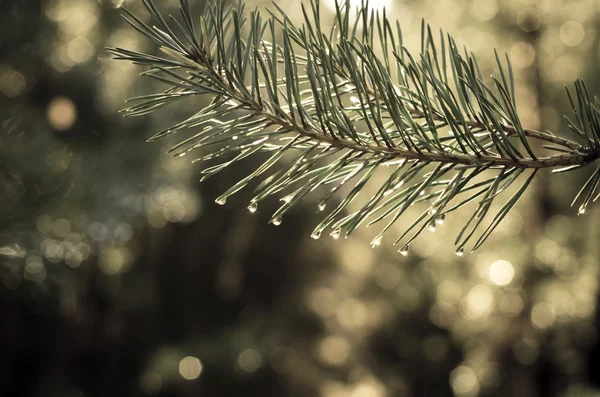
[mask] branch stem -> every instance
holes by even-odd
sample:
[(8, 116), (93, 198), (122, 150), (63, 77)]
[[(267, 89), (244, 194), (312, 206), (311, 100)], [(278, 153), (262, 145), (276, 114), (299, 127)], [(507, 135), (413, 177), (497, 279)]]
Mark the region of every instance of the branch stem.
[[(223, 89), (228, 91), (231, 98), (241, 103), (241, 107), (256, 114), (271, 120), (273, 124), (282, 127), (284, 131), (293, 132), (316, 141), (327, 143), (335, 147), (360, 152), (389, 157), (391, 159), (400, 159), (450, 163), (460, 165), (478, 166), (482, 164), (488, 164), (492, 167), (512, 167), (528, 169), (536, 169), (562, 167), (573, 165), (585, 165), (591, 163), (600, 158), (600, 153), (595, 152), (585, 153), (578, 152), (582, 146), (567, 139), (539, 131), (530, 129), (524, 129), (527, 136), (563, 146), (572, 150), (574, 152), (532, 159), (527, 157), (515, 159), (481, 155), (477, 156), (461, 155), (420, 151), (421, 153), (397, 147), (389, 147), (382, 144), (365, 144), (338, 138), (323, 133), (322, 131), (292, 123), (270, 112), (240, 91), (233, 89), (220, 73), (215, 72), (213, 68), (209, 68), (221, 82)], [(485, 129), (485, 125), (478, 121), (470, 120), (466, 122), (469, 127)], [(506, 132), (512, 134), (517, 132), (511, 126), (504, 126)], [(418, 116), (423, 114), (420, 110), (413, 108), (414, 115)]]

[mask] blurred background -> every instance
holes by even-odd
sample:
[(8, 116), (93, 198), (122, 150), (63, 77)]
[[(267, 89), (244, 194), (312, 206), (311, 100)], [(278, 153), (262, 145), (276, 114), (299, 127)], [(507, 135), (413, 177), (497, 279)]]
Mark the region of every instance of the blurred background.
[[(375, 231), (364, 228), (347, 240), (308, 237), (320, 218), (316, 197), (293, 210), (278, 228), (266, 222), (278, 206), (275, 200), (251, 215), (246, 209), (252, 189), (242, 191), (221, 207), (213, 199), (261, 162), (259, 157), (199, 185), (200, 165), (164, 154), (170, 142), (144, 143), (155, 132), (203, 107), (210, 98), (199, 98), (141, 118), (123, 118), (119, 112), (127, 98), (164, 89), (158, 83), (138, 77), (141, 67), (109, 59), (105, 46), (117, 46), (152, 53), (158, 49), (124, 23), (119, 6), (125, 6), (143, 19), (147, 17), (140, 0), (0, 0), (0, 396), (215, 396), (380, 397), (403, 396), (600, 396), (600, 357), (598, 303), (599, 235), (594, 207), (579, 217), (569, 203), (589, 173), (543, 174), (478, 253), (455, 256), (452, 241), (468, 212), (458, 215), (416, 241), (404, 257), (392, 245), (394, 232), (376, 250), (369, 247)], [(417, 50), (422, 18), (447, 32), (477, 54), (489, 75), (494, 61), (492, 47), (509, 54), (515, 67), (519, 111), (527, 127), (557, 131), (565, 130), (562, 114), (569, 112), (563, 86), (582, 76), (593, 94), (600, 92), (598, 73), (600, 5), (594, 0), (370, 0), (373, 8), (386, 7), (392, 18), (400, 20), (408, 47)], [(178, 13), (176, 0), (156, 1), (164, 12)], [(293, 17), (299, 14), (299, 2), (277, 1)], [(321, 0), (324, 12), (331, 18), (333, 0)], [(415, 216), (417, 209), (396, 226), (397, 233)], [(202, 12), (203, 0), (190, 0), (195, 11)], [(263, 8), (270, 3), (248, 0), (248, 5)]]

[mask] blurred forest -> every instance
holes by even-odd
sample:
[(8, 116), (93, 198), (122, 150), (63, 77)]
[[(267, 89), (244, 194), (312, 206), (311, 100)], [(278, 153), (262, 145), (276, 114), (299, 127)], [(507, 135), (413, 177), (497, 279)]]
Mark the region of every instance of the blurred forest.
[[(246, 208), (252, 192), (242, 191), (221, 207), (213, 199), (237, 181), (245, 170), (233, 168), (200, 185), (200, 165), (164, 154), (169, 142), (145, 143), (147, 137), (205, 105), (210, 98), (198, 98), (144, 117), (124, 118), (119, 112), (127, 98), (164, 89), (156, 82), (138, 77), (143, 67), (111, 60), (104, 47), (117, 46), (152, 53), (158, 50), (125, 23), (118, 8), (123, 5), (140, 17), (147, 17), (140, 0), (29, 0), (0, 0), (0, 396), (237, 396), (344, 397), (439, 396), (600, 396), (600, 318), (597, 312), (599, 257), (597, 208), (579, 217), (569, 203), (588, 173), (544, 174), (479, 253), (455, 256), (451, 247), (459, 222), (450, 221), (413, 243), (408, 256), (400, 255), (387, 239), (376, 250), (368, 246), (374, 231), (364, 228), (347, 240), (311, 239), (309, 234), (320, 218), (316, 201), (305, 200), (278, 228), (267, 223), (277, 204), (264, 205), (253, 215)], [(583, 76), (593, 93), (600, 93), (600, 82), (595, 64), (599, 57), (600, 4), (594, 0), (370, 0), (374, 8), (387, 7), (392, 18), (399, 18), (409, 48), (418, 49), (421, 18), (446, 31), (477, 54), (490, 75), (494, 61), (492, 47), (509, 54), (515, 67), (519, 110), (527, 127), (558, 131), (566, 129), (561, 115), (569, 111), (563, 86)], [(292, 16), (300, 16), (299, 2), (277, 1)], [(156, 1), (164, 12), (177, 13), (177, 0)], [(270, 2), (248, 0), (248, 5), (263, 8)], [(322, 7), (333, 13), (332, 0), (321, 0)], [(190, 0), (200, 16), (203, 0)], [(258, 166), (258, 158), (244, 166)]]

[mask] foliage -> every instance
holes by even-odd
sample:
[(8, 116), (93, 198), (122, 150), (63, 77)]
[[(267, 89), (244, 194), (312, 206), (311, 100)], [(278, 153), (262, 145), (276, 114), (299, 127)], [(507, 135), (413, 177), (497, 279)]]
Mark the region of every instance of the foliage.
[[(426, 207), (396, 241), (404, 255), (410, 243), (426, 229), (435, 229), (451, 213), (473, 202), (474, 211), (454, 241), (459, 256), (478, 230), (482, 228), (471, 249), (478, 249), (524, 193), (540, 169), (552, 168), (554, 172), (570, 171), (593, 163), (600, 155), (600, 99), (591, 100), (583, 81), (575, 81), (575, 95), (567, 90), (575, 118), (567, 122), (576, 140), (524, 127), (516, 111), (514, 79), (510, 60), (496, 54), (497, 74), (486, 81), (473, 54), (459, 48), (452, 37), (440, 31), (439, 38), (428, 25), (422, 23), (420, 55), (415, 56), (403, 46), (401, 27), (363, 3), (351, 17), (350, 1), (338, 1), (331, 31), (323, 31), (319, 0), (302, 6), (304, 22), (298, 27), (275, 2), (266, 19), (257, 9), (246, 14), (244, 0), (231, 3), (209, 0), (200, 19), (191, 15), (188, 0), (180, 0), (181, 20), (169, 16), (168, 23), (151, 0), (142, 0), (156, 25), (150, 26), (128, 11), (126, 20), (138, 31), (159, 45), (164, 57), (119, 48), (109, 49), (117, 58), (150, 67), (142, 74), (168, 84), (164, 92), (133, 98), (136, 103), (124, 111), (127, 116), (143, 115), (185, 98), (208, 94), (212, 97), (211, 103), (190, 117), (152, 136), (150, 142), (173, 134), (189, 134), (170, 150), (179, 157), (202, 148), (202, 155), (193, 161), (224, 160), (203, 170), (203, 180), (252, 155), (268, 152), (267, 160), (215, 200), (224, 205), (227, 198), (267, 172), (272, 172), (257, 185), (248, 210), (255, 212), (259, 203), (271, 195), (281, 195), (283, 203), (270, 219), (273, 225), (281, 224), (284, 214), (310, 192), (320, 191), (319, 211), (335, 200), (332, 211), (315, 228), (312, 236), (317, 239), (328, 227), (333, 237), (351, 233), (361, 224), (384, 224), (371, 245), (379, 245), (383, 235), (413, 204), (426, 203)], [(572, 203), (580, 202), (580, 213), (600, 196), (595, 194), (600, 182), (600, 169), (596, 169)], [(346, 208), (375, 176), (386, 174), (376, 192), (358, 210), (347, 213)], [(512, 192), (494, 214), (493, 206), (506, 191)]]

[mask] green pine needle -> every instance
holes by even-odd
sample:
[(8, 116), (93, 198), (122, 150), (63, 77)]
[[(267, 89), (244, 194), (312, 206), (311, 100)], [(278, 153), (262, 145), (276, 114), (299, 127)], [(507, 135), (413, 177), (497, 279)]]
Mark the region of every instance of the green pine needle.
[[(478, 62), (471, 53), (462, 54), (453, 38), (441, 32), (437, 40), (428, 25), (422, 24), (420, 54), (413, 54), (404, 47), (400, 27), (364, 3), (351, 18), (349, 0), (338, 1), (331, 31), (322, 30), (319, 0), (302, 6), (303, 23), (297, 26), (275, 2), (265, 16), (257, 10), (246, 12), (244, 0), (229, 2), (209, 0), (201, 17), (192, 15), (187, 0), (181, 0), (181, 18), (164, 19), (152, 0), (142, 0), (153, 21), (149, 25), (128, 11), (126, 21), (157, 45), (165, 57), (116, 48), (108, 49), (117, 58), (149, 67), (143, 74), (169, 86), (164, 92), (133, 98), (135, 104), (124, 110), (126, 116), (142, 115), (191, 96), (209, 95), (213, 101), (194, 115), (151, 137), (150, 141), (189, 130), (195, 132), (170, 149), (177, 157), (202, 149), (199, 161), (219, 162), (203, 169), (203, 180), (252, 155), (268, 152), (265, 162), (217, 198), (218, 204), (259, 178), (264, 178), (256, 187), (249, 208), (254, 213), (261, 201), (275, 194), (284, 198), (269, 222), (278, 225), (287, 211), (315, 189), (323, 195), (317, 207), (322, 211), (333, 200), (337, 204), (311, 234), (316, 239), (329, 227), (334, 238), (352, 233), (361, 224), (385, 224), (371, 245), (379, 245), (385, 232), (414, 204), (424, 202), (428, 206), (396, 241), (405, 255), (409, 244), (426, 229), (434, 230), (453, 212), (474, 201), (476, 209), (456, 239), (457, 254), (461, 255), (502, 193), (515, 185), (516, 192), (500, 206), (472, 247), (478, 249), (523, 194), (540, 169), (553, 167), (555, 172), (566, 172), (594, 162), (600, 155), (600, 99), (591, 100), (582, 80), (575, 81), (575, 97), (567, 90), (575, 118), (567, 124), (577, 137), (577, 142), (549, 133), (524, 128), (516, 111), (513, 70), (507, 56), (505, 66), (496, 52), (497, 70), (489, 83), (483, 79)], [(579, 212), (583, 213), (590, 202), (599, 199), (600, 167), (583, 186), (573, 203), (583, 200)], [(376, 193), (355, 212), (347, 213), (346, 208), (375, 176), (386, 173)], [(550, 154), (536, 152), (538, 140)]]

